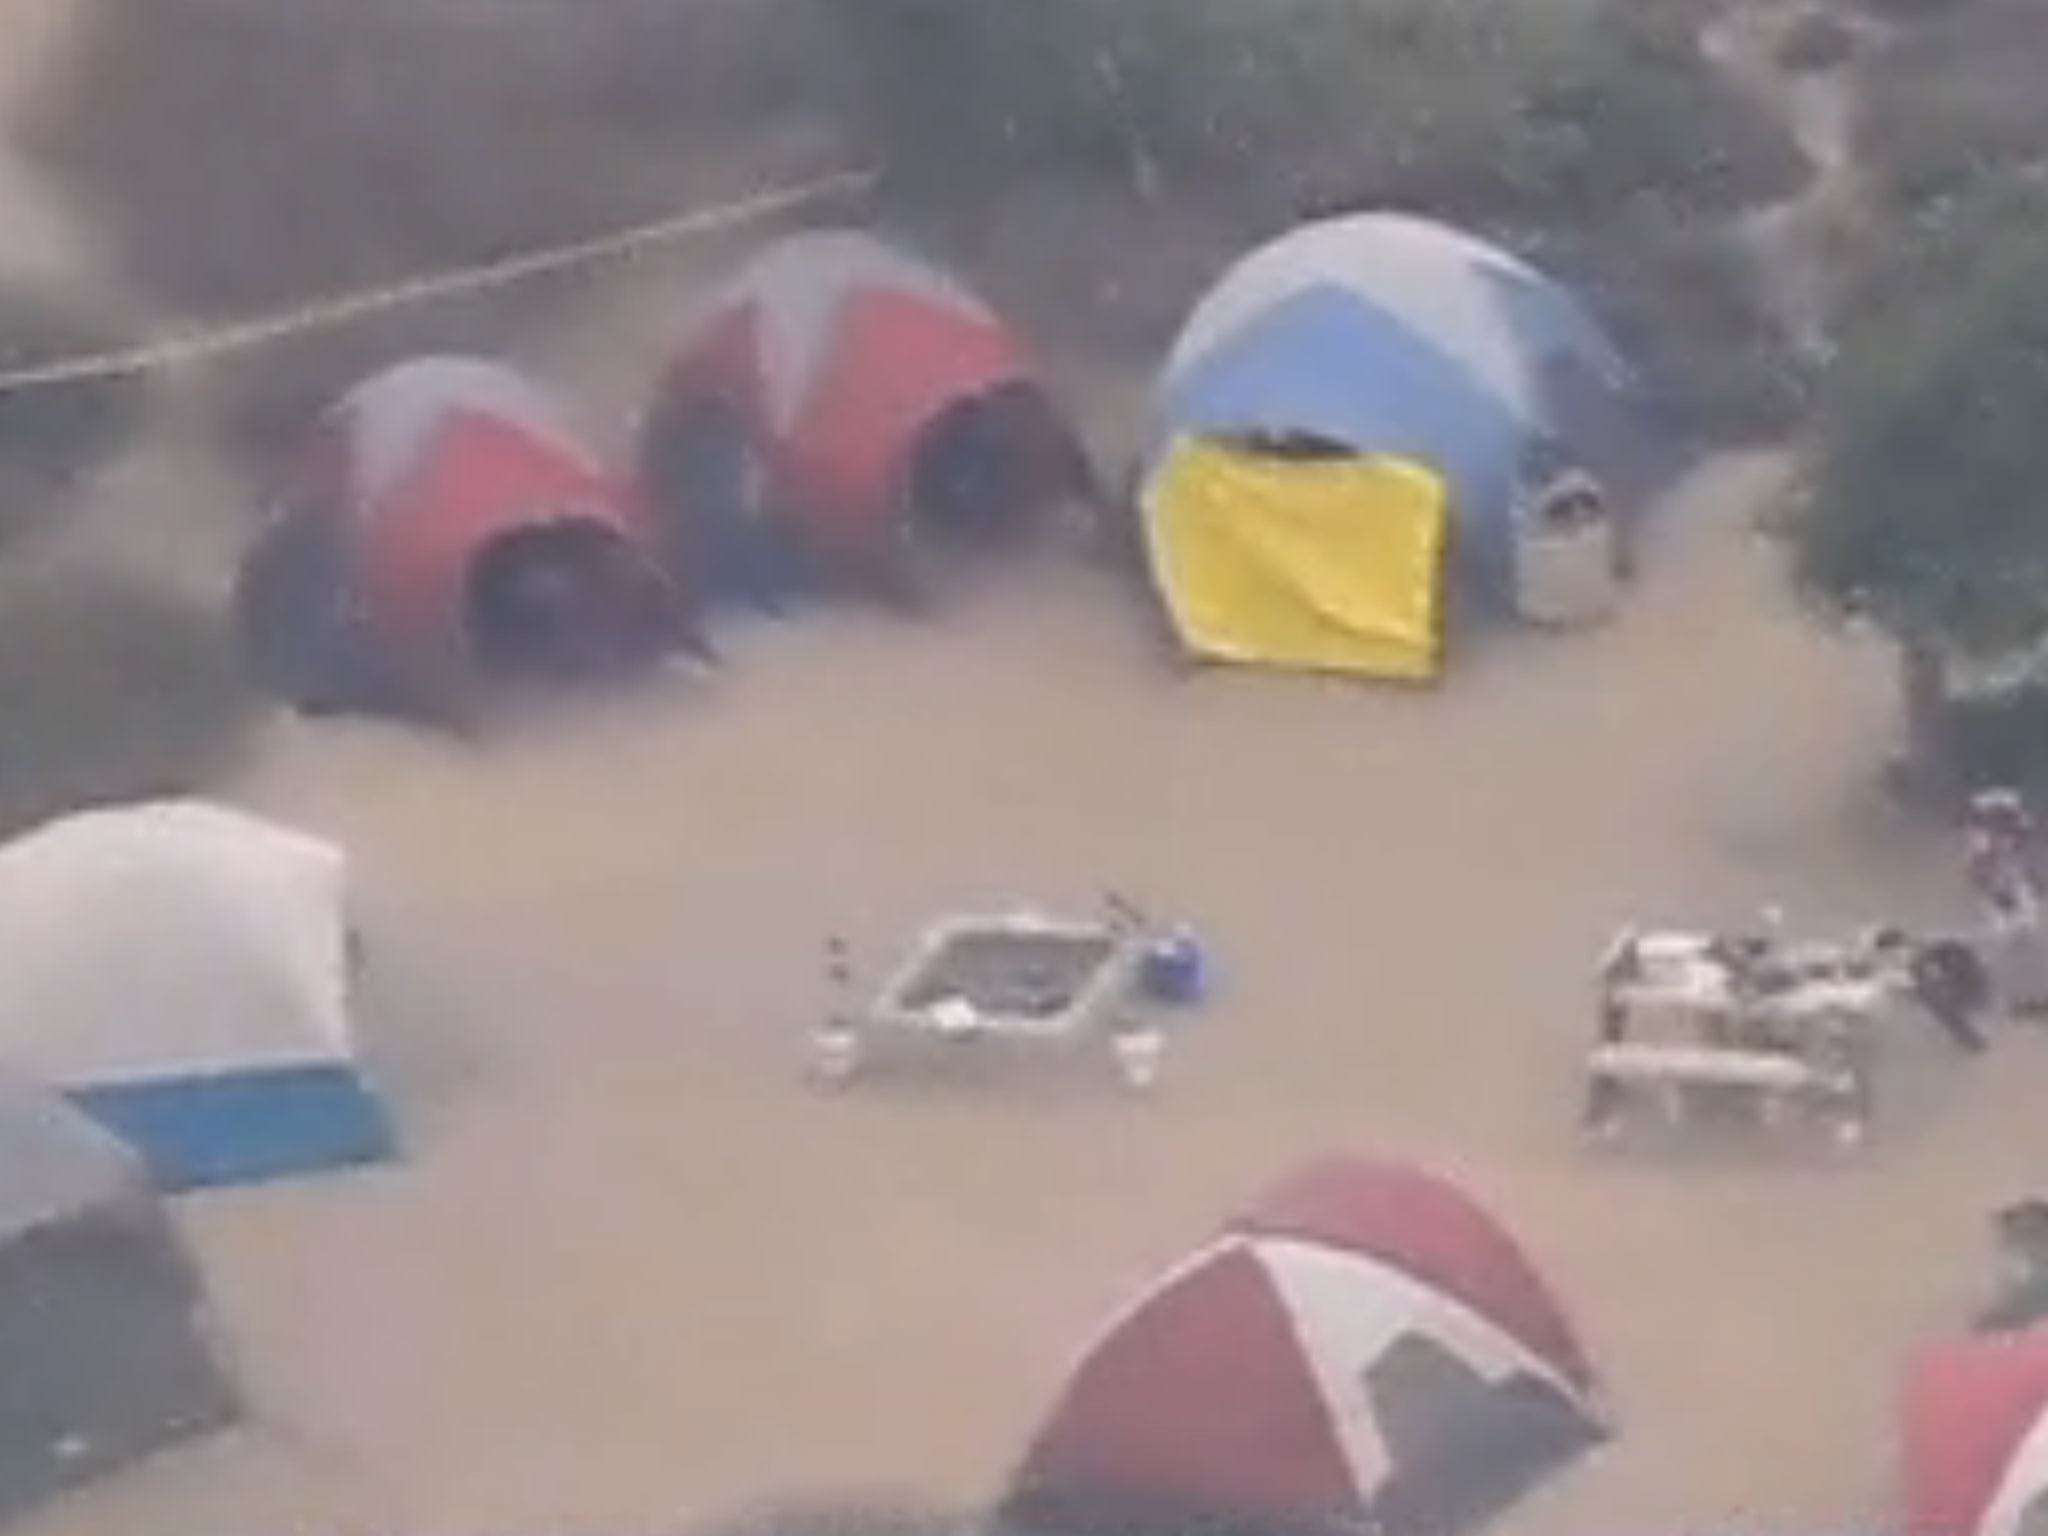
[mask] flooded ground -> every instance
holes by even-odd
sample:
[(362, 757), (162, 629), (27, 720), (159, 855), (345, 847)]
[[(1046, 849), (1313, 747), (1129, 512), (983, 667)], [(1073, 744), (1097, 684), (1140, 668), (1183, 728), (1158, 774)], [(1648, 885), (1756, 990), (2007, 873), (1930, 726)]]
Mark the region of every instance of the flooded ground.
[[(1763, 458), (1714, 465), (1672, 509), (1650, 581), (1623, 622), (1601, 635), (1475, 644), (1441, 691), (1411, 695), (1245, 674), (1167, 675), (1113, 579), (1068, 567), (1014, 572), (927, 627), (845, 612), (730, 633), (729, 673), (539, 722), (478, 750), (365, 725), (280, 725), (242, 798), (344, 840), (358, 858), (380, 964), (375, 1034), (412, 1128), (407, 1164), (364, 1177), (184, 1203), (257, 1406), (250, 1432), (79, 1499), (28, 1528), (36, 1536), (276, 1529), (278, 1522), (439, 1533), (634, 1530), (770, 1493), (853, 1483), (969, 1500), (991, 1488), (1095, 1319), (1243, 1195), (1295, 1159), (1337, 1146), (1412, 1155), (1466, 1177), (1546, 1262), (1611, 1374), (1620, 1442), (1522, 1513), (1531, 1532), (1683, 1528), (1708, 1519), (1832, 1530), (1884, 1504), (1892, 1391), (1910, 1343), (1960, 1314), (1981, 1277), (1983, 1213), (2037, 1166), (2040, 1040), (2011, 1039), (1987, 1066), (1955, 1063), (1933, 1038), (1901, 1038), (1876, 1148), (1846, 1169), (1754, 1152), (1599, 1159), (1577, 1145), (1572, 1125), (1593, 955), (1619, 919), (1725, 920), (1777, 899), (1809, 925), (1954, 915), (1943, 859), (1889, 816), (1868, 786), (1890, 720), (1884, 670), (1798, 621), (1746, 519), (1782, 470)], [(1105, 1072), (876, 1087), (833, 1101), (800, 1082), (801, 1035), (823, 1004), (822, 941), (842, 931), (872, 968), (937, 911), (1020, 898), (1086, 907), (1109, 885), (1197, 923), (1221, 960), (1222, 996), (1180, 1047), (1156, 1104), (1120, 1099)]]
[[(1409, 1155), (1461, 1176), (1510, 1223), (1552, 1275), (1609, 1376), (1620, 1439), (1501, 1528), (1522, 1536), (1867, 1530), (1887, 1513), (1894, 1388), (1914, 1340), (1959, 1318), (1983, 1276), (1983, 1214), (2040, 1168), (2048, 1040), (2010, 1037), (1987, 1063), (1956, 1063), (1932, 1036), (1896, 1042), (1876, 1145), (1847, 1166), (1746, 1150), (1596, 1158), (1573, 1135), (1594, 955), (1620, 920), (1731, 921), (1775, 900), (1803, 927), (1957, 918), (1949, 851), (1895, 818), (1871, 787), (1892, 723), (1883, 659), (1819, 635), (1795, 614), (1752, 523), (1787, 471), (1762, 456), (1709, 465), (1669, 510), (1644, 590), (1605, 633), (1463, 644), (1443, 689), (1412, 694), (1238, 673), (1168, 674), (1119, 582), (1067, 563), (1008, 573), (927, 625), (835, 612), (727, 631), (728, 672), (533, 721), (474, 749), (371, 725), (278, 723), (236, 796), (342, 840), (356, 856), (377, 964), (370, 1033), (407, 1120), (408, 1159), (388, 1171), (180, 1203), (253, 1401), (248, 1430), (76, 1498), (19, 1528), (28, 1536), (318, 1531), (476, 1536), (652, 1531), (770, 1494), (880, 1485), (966, 1504), (991, 1492), (1076, 1349), (1109, 1307), (1286, 1164), (1335, 1147)], [(1176, 1052), (1156, 1103), (1126, 1101), (1095, 1062), (1069, 1075), (878, 1085), (835, 1101), (801, 1082), (802, 1035), (824, 1005), (823, 942), (844, 933), (871, 976), (925, 919), (952, 908), (1025, 900), (1089, 909), (1108, 886), (1196, 924), (1216, 952), (1222, 991)], [(526, 357), (581, 404), (609, 448), (629, 440), (632, 408), (712, 256), (621, 275)], [(74, 543), (147, 556), (196, 589), (214, 589), (239, 525), (234, 484), (176, 440), (153, 440), (112, 471)]]

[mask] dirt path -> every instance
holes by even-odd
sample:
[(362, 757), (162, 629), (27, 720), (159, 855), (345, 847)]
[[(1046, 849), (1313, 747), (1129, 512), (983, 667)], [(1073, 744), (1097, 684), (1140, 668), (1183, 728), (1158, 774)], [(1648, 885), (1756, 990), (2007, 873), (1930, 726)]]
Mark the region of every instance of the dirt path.
[(1863, 220), (1864, 192), (1854, 144), (1862, 50), (1877, 36), (1873, 28), (1858, 18), (1844, 17), (1860, 45), (1844, 63), (1830, 69), (1804, 72), (1788, 70), (1778, 61), (1781, 42), (1811, 7), (1791, 0), (1748, 0), (1729, 7), (1708, 29), (1703, 40), (1706, 52), (1748, 96), (1780, 118), (1812, 167), (1808, 183), (1787, 201), (1752, 211), (1743, 219), (1738, 233), (1756, 264), (1764, 296), (1795, 348), (1810, 360), (1823, 361), (1832, 354), (1831, 322), (1839, 302), (1845, 251), (1852, 245)]

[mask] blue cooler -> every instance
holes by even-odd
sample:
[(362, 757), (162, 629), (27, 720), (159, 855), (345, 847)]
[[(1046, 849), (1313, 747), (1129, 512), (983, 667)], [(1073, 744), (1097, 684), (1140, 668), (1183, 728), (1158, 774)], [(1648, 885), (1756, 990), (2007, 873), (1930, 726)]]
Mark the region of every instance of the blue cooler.
[(1198, 939), (1189, 929), (1178, 929), (1151, 945), (1146, 954), (1141, 975), (1141, 988), (1147, 999), (1157, 1005), (1173, 1008), (1194, 1008), (1206, 1001), (1209, 993), (1209, 976), (1206, 956)]

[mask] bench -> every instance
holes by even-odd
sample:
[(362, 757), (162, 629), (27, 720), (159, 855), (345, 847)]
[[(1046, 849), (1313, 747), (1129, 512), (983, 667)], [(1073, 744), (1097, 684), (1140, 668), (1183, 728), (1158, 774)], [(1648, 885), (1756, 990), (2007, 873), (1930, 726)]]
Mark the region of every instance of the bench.
[(1589, 1092), (1584, 1111), (1586, 1128), (1598, 1139), (1607, 1140), (1618, 1134), (1624, 1094), (1631, 1089), (1648, 1089), (1674, 1125), (1688, 1120), (1696, 1102), (1690, 1090), (1736, 1090), (1755, 1095), (1764, 1125), (1783, 1126), (1795, 1104), (1823, 1113), (1831, 1123), (1834, 1140), (1843, 1147), (1856, 1147), (1864, 1139), (1866, 1107), (1860, 1082), (1853, 1072), (1834, 1073), (1799, 1059), (1762, 1052), (1679, 1045), (1612, 1043), (1595, 1047), (1588, 1056)]
[(1620, 1043), (1597, 1046), (1588, 1057), (1588, 1069), (1593, 1076), (1609, 1082), (1744, 1087), (1765, 1091), (1793, 1093), (1822, 1086), (1822, 1080), (1812, 1067), (1798, 1060), (1773, 1054), (1676, 1045)]

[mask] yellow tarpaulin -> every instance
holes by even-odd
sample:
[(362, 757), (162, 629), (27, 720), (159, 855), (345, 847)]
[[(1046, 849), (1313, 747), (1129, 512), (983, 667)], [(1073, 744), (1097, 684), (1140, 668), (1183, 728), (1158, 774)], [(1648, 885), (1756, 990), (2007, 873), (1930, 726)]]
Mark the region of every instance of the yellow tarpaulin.
[(1440, 476), (1413, 461), (1382, 457), (1302, 459), (1263, 454), (1208, 440), (1186, 440), (1176, 446), (1147, 487), (1144, 512), (1154, 571), (1181, 639), (1194, 652), (1214, 659), (1415, 680), (1435, 677), (1442, 653), (1441, 569), (1446, 541), (1447, 490)]

